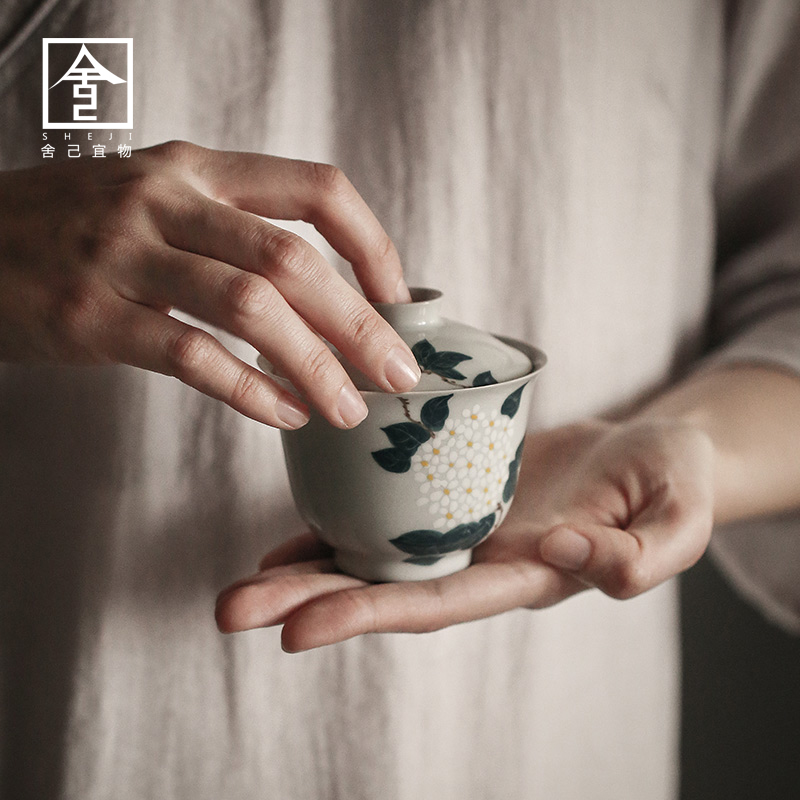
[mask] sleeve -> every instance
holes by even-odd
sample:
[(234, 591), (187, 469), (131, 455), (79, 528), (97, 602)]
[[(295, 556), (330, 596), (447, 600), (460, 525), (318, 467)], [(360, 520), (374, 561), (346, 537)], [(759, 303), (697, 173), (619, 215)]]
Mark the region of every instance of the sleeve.
[[(800, 377), (800, 4), (794, 0), (745, 0), (730, 5), (727, 23), (726, 97), (721, 130), (719, 171), (716, 189), (717, 209), (717, 267), (710, 323), (710, 349), (704, 364), (760, 363), (786, 370)], [(800, 634), (800, 512), (775, 518), (751, 521), (715, 531), (710, 551), (733, 585), (771, 620), (790, 632)]]
[(744, 1), (733, 5), (729, 16), (726, 100), (723, 115), (717, 188), (717, 269), (710, 328), (711, 359), (715, 362), (754, 361), (780, 366), (800, 375), (800, 4), (793, 0)]

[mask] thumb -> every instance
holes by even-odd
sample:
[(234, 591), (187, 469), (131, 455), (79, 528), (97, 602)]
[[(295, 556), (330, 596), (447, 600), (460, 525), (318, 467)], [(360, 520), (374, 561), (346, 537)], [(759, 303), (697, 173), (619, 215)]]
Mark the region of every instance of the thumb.
[(610, 596), (619, 599), (626, 599), (641, 594), (693, 565), (707, 548), (712, 526), (711, 513), (697, 506), (686, 507), (671, 498), (649, 507), (624, 529), (593, 523), (560, 524), (552, 529), (539, 541), (539, 557), (547, 563), (569, 573), (585, 583), (597, 587)]

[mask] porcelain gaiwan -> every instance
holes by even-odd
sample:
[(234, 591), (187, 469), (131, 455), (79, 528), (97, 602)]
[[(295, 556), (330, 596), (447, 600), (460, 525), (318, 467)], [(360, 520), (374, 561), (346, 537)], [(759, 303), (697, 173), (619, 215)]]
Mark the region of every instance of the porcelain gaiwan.
[[(469, 566), (472, 549), (492, 533), (504, 518), (514, 495), (526, 427), (532, 382), (546, 362), (545, 354), (529, 345), (490, 334), (440, 317), (441, 292), (428, 289), (412, 289), (411, 304), (374, 304), (377, 311), (395, 328), (414, 353), (423, 375), (416, 389), (400, 394), (384, 393), (351, 367), (347, 368), (370, 410), (367, 419), (352, 430), (336, 429), (316, 413), (301, 430), (281, 432), (291, 488), (301, 516), (317, 535), (334, 548), (336, 565), (344, 572), (371, 581), (405, 581), (441, 577)], [(273, 377), (269, 364), (260, 358), (259, 365)]]

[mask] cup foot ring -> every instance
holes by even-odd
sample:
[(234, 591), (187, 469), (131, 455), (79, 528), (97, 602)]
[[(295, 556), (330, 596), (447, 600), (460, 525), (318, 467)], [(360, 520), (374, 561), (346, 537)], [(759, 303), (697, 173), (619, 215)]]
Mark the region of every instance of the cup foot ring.
[(472, 554), (470, 550), (460, 550), (441, 557), (433, 563), (417, 564), (395, 559), (383, 559), (367, 556), (362, 553), (344, 550), (336, 550), (334, 558), (336, 565), (342, 572), (372, 582), (390, 582), (419, 581), (442, 577), (465, 569), (471, 562)]

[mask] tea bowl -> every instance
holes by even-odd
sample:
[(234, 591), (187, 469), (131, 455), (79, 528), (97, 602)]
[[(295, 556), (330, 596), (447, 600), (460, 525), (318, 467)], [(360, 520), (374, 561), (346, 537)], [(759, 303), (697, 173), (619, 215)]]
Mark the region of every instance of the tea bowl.
[[(470, 565), (473, 548), (493, 532), (508, 512), (515, 490), (526, 429), (532, 383), (546, 362), (543, 352), (522, 342), (495, 336), (442, 318), (439, 313), (440, 292), (413, 288), (411, 304), (374, 305), (410, 345), (424, 375), (416, 389), (400, 394), (384, 393), (350, 367), (351, 374), (369, 409), (368, 417), (354, 429), (337, 429), (315, 412), (305, 427), (281, 433), (290, 486), (299, 512), (311, 529), (334, 549), (336, 566), (344, 572), (374, 582), (422, 580), (454, 573)], [(262, 357), (258, 365), (275, 379), (286, 384)]]

